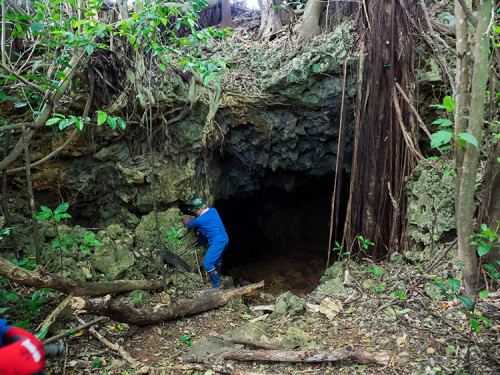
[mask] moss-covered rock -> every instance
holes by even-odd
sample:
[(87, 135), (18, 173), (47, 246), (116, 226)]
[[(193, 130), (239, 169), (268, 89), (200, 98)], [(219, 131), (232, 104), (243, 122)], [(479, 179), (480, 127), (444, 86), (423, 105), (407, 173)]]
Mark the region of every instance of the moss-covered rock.
[(293, 326), (288, 329), (284, 338), (283, 339), (283, 346), (287, 349), (298, 349), (303, 350), (317, 348), (317, 345), (313, 341), (311, 335), (307, 333), (296, 327)]
[(97, 247), (93, 254), (92, 253), (91, 262), (92, 266), (98, 271), (103, 273), (108, 281), (116, 280), (121, 276), (135, 264), (134, 254), (129, 250), (128, 246), (122, 244), (118, 244), (109, 238), (104, 238), (101, 243), (101, 246)]
[(270, 316), (274, 317), (287, 314), (292, 315), (297, 315), (303, 312), (305, 308), (306, 304), (305, 300), (297, 296), (290, 292), (286, 292), (278, 297), (276, 301), (274, 311)]

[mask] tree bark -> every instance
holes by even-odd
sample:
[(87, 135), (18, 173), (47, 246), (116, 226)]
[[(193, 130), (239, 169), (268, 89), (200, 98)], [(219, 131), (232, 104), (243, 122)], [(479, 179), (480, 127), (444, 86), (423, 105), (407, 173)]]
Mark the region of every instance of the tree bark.
[(321, 0), (309, 0), (307, 4), (299, 31), (298, 42), (303, 43), (308, 40), (312, 37), (321, 33), (320, 23), (320, 19), (324, 6), (324, 2)]
[(38, 224), (37, 219), (33, 218), (36, 211), (31, 172), (30, 159), (29, 147), (29, 143), (26, 139), (26, 130), (23, 126), (22, 133), (22, 139), (25, 157), (25, 165), (28, 194), (31, 212), (31, 218), (33, 234), (33, 238), (35, 249), (35, 259), (37, 264), (41, 264), (41, 249), (39, 239), (38, 228)]
[(270, 350), (247, 350), (227, 352), (222, 354), (222, 358), (226, 360), (270, 361), (279, 362), (302, 362), (306, 363), (315, 362), (331, 362), (345, 360), (352, 361), (364, 364), (390, 364), (390, 358), (388, 354), (377, 352), (373, 352), (361, 349), (350, 350), (346, 349), (341, 350), (332, 349), (325, 351), (310, 350), (304, 351), (292, 351)]
[(222, 0), (221, 2), (222, 14), (222, 20), (220, 26), (221, 30), (229, 27), (234, 28), (234, 23), (231, 14), (231, 6), (229, 0)]
[(280, 31), (282, 27), (280, 19), (277, 10), (269, 11), (274, 5), (273, 0), (261, 0), (263, 1), (258, 3), (261, 5), (261, 23), (256, 39), (265, 38), (269, 38), (273, 33), (273, 35)]
[[(476, 175), (478, 170), (479, 148), (467, 142), (459, 176), (461, 176), (460, 188), (454, 193), (458, 208), (456, 214), (458, 243), (458, 253), (460, 261), (463, 265), (463, 278), (466, 294), (472, 298), (478, 291), (478, 259), (476, 253), (476, 248), (470, 245), (470, 237), (474, 232), (473, 223), (475, 208), (475, 191)], [(474, 36), (474, 46), (473, 53), (474, 59), (471, 89), (471, 98), (469, 106), (469, 121), (467, 132), (476, 138), (479, 146), (482, 142), (482, 132), (484, 121), (484, 110), (489, 64), (488, 54), (489, 50), (489, 40), (492, 0), (481, 0), (478, 5), (477, 27)]]
[(139, 325), (144, 325), (177, 318), (213, 309), (224, 305), (232, 299), (246, 295), (250, 295), (263, 288), (264, 282), (262, 282), (235, 289), (218, 291), (214, 290), (209, 291), (195, 299), (172, 299), (172, 304), (158, 304), (154, 306), (138, 309), (131, 307), (127, 304), (109, 297), (98, 299), (92, 299), (74, 298), (72, 304), (72, 308), (79, 314), (83, 313), (95, 315), (106, 316), (118, 322)]
[(100, 296), (115, 293), (121, 293), (136, 290), (157, 290), (163, 287), (161, 281), (141, 280), (121, 280), (110, 282), (81, 282), (62, 277), (46, 272), (40, 266), (34, 271), (30, 271), (19, 267), (4, 258), (0, 257), (0, 274), (8, 279), (17, 283), (38, 288), (51, 288), (61, 292), (71, 293), (77, 296)]

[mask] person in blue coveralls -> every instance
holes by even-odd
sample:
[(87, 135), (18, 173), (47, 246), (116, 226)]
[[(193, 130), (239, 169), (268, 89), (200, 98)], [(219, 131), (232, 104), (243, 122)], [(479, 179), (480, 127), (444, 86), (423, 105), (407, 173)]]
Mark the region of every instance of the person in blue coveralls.
[(37, 339), (34, 335), (27, 331), (18, 327), (8, 326), (6, 320), (0, 319), (0, 375), (43, 375), (45, 367), (44, 347), (43, 342)]
[(208, 249), (203, 263), (204, 267), (210, 278), (214, 289), (221, 289), (223, 285), (220, 277), (220, 273), (222, 265), (222, 256), (227, 247), (229, 239), (224, 226), (217, 210), (207, 206), (203, 199), (199, 197), (195, 197), (191, 202), (190, 211), (194, 213), (196, 219), (186, 218), (186, 226), (193, 228), (198, 228), (201, 233), (208, 241)]

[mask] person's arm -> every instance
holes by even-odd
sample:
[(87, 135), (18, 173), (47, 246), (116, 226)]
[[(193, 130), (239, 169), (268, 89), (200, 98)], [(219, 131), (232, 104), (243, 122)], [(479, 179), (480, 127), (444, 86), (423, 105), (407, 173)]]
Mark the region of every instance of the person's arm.
[(189, 227), (194, 228), (200, 227), (199, 221), (198, 218), (192, 219), (189, 216), (184, 223)]
[(0, 349), (0, 375), (40, 375), (44, 374), (45, 362), (43, 347), (43, 342), (37, 339), (34, 335), (27, 331), (16, 327), (9, 327), (4, 324), (0, 329), (1, 338), (3, 346)]

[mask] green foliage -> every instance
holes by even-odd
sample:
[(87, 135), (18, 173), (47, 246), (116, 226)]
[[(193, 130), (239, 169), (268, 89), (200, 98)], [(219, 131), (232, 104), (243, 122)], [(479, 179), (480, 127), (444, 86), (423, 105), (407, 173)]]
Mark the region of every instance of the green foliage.
[(471, 236), (471, 238), (475, 240), (471, 242), (471, 245), (477, 246), (478, 255), (481, 257), (488, 254), (493, 247), (500, 247), (500, 243), (499, 241), (500, 237), (497, 233), (498, 229), (494, 232), (488, 228), (486, 224), (482, 224), (481, 227), (482, 231)]
[(188, 335), (180, 335), (179, 337), (180, 341), (189, 346), (191, 346), (193, 342), (192, 338)]
[(35, 257), (31, 255), (28, 256), (24, 258), (19, 261), (17, 259), (13, 259), (12, 262), (14, 264), (19, 267), (29, 270), (34, 270), (36, 267), (37, 266), (35, 262), (34, 261)]
[(4, 239), (4, 237), (10, 235), (10, 233), (13, 228), (11, 227), (7, 228), (4, 228), (0, 230), (0, 240)]
[(185, 228), (181, 228), (177, 230), (173, 227), (171, 227), (171, 229), (167, 234), (166, 240), (171, 242), (174, 249), (180, 244), (180, 240), (183, 236), (183, 231), (184, 233)]
[(443, 99), (443, 104), (430, 105), (430, 107), (435, 107), (437, 108), (444, 109), (448, 112), (449, 112), (453, 111), (456, 107), (456, 104), (452, 96), (445, 96)]
[(53, 211), (49, 208), (45, 206), (41, 206), (41, 211), (34, 214), (33, 217), (37, 219), (49, 219), (57, 222), (64, 218), (71, 218), (71, 215), (65, 212), (68, 209), (69, 205), (68, 203), (62, 203)]
[(92, 360), (92, 368), (96, 369), (101, 367), (102, 366), (102, 362), (100, 358), (96, 358)]
[(371, 268), (368, 268), (369, 271), (375, 276), (380, 276), (386, 273), (386, 271), (382, 269), (375, 265)]
[(292, 9), (296, 9), (298, 10), (306, 6), (306, 3), (305, 3), (298, 1), (290, 1), (283, 0), (281, 4), (277, 5), (274, 6), (269, 9), (269, 11), (273, 11), (279, 8), (281, 8), (287, 11), (291, 10)]
[(350, 254), (350, 252), (346, 252), (342, 250), (344, 250), (344, 246), (339, 244), (336, 240), (335, 243), (335, 247), (331, 250), (338, 255), (339, 260), (342, 260), (344, 257), (345, 256)]
[[(30, 3), (30, 10), (25, 13), (19, 13), (9, 6), (5, 15), (5, 24), (12, 28), (11, 36), (24, 40), (26, 44), (22, 56), (24, 70), (11, 75), (7, 68), (0, 76), (0, 100), (13, 102), (15, 108), (23, 109), (34, 120), (41, 115), (46, 103), (51, 101), (55, 93), (62, 93), (69, 82), (71, 73), (85, 64), (101, 50), (108, 50), (112, 53), (118, 53), (116, 49), (111, 49), (107, 41), (112, 40), (129, 42), (143, 59), (143, 53), (150, 53), (162, 71), (166, 71), (165, 64), (173, 60), (187, 70), (195, 69), (199, 72), (204, 83), (213, 80), (220, 83), (218, 75), (228, 64), (223, 61), (213, 61), (205, 62), (199, 60), (199, 45), (213, 38), (224, 38), (232, 32), (215, 28), (201, 28), (199, 22), (200, 10), (209, 4), (204, 0), (196, 0), (188, 2), (189, 8), (166, 6), (163, 2), (151, 1), (135, 1), (135, 10), (128, 19), (112, 24), (104, 24), (105, 17), (95, 18), (104, 9), (100, 0), (83, 0), (82, 4), (75, 1), (63, 2), (59, 0), (52, 0), (47, 2), (36, 1)], [(54, 126), (58, 131), (62, 131), (74, 125), (78, 130), (83, 131), (86, 124), (90, 123), (90, 118), (73, 114), (65, 115), (53, 113), (45, 123), (49, 126)], [(125, 121), (119, 117), (107, 115), (98, 110), (96, 116), (98, 125), (106, 123), (112, 128), (126, 129)], [(188, 36), (178, 37), (181, 26), (191, 32)], [(82, 90), (81, 81), (73, 81), (75, 90)], [(4, 61), (5, 66), (9, 67), (10, 61)]]
[(44, 288), (37, 291), (32, 294), (31, 298), (22, 299), (19, 301), (20, 305), (20, 309), (19, 310), (24, 317), (27, 318), (40, 315), (40, 311), (42, 306), (46, 301), (44, 297), (47, 293), (53, 291), (53, 289)]
[(360, 235), (357, 237), (359, 245), (366, 250), (367, 250), (369, 245), (374, 245), (374, 244), (370, 239), (366, 239), (362, 236)]
[(9, 290), (5, 289), (9, 286), (9, 280), (6, 279), (1, 276), (0, 277), (0, 314), (6, 313), (5, 312), (10, 309), (6, 305), (13, 302), (18, 302), (19, 298), (15, 290)]

